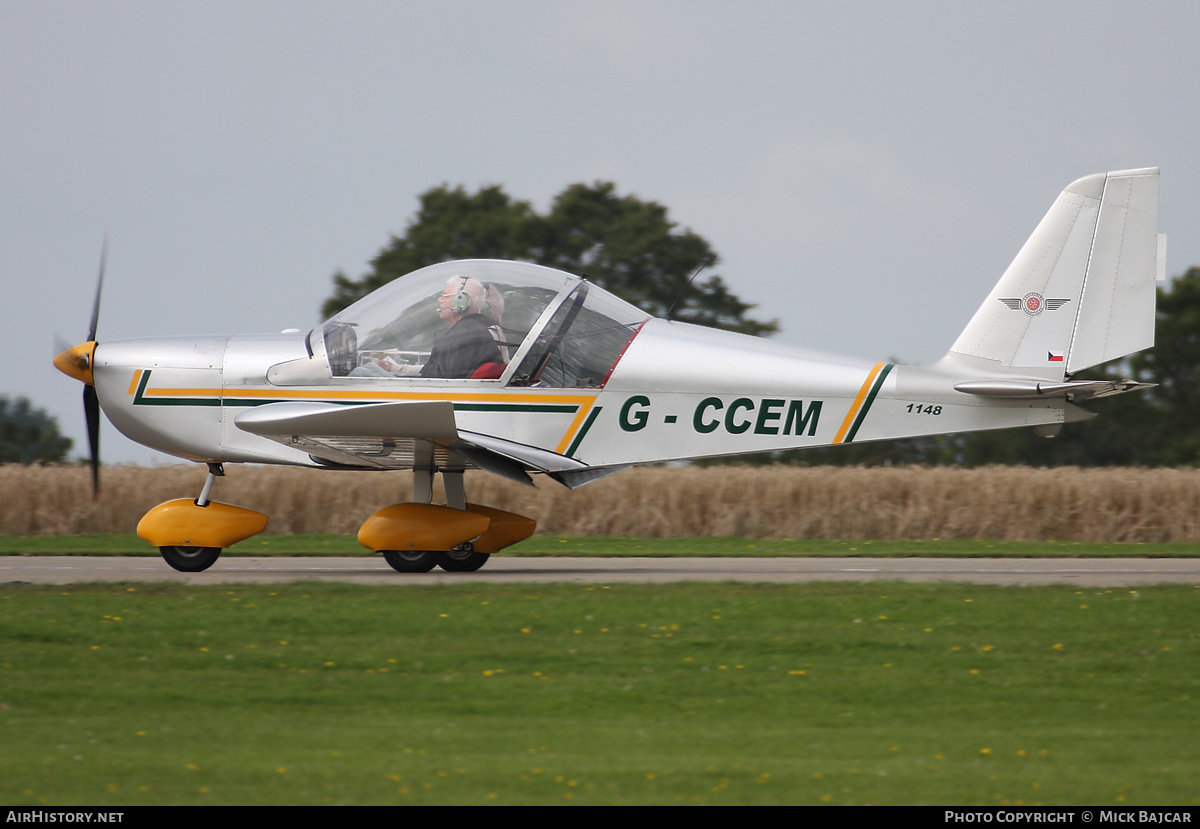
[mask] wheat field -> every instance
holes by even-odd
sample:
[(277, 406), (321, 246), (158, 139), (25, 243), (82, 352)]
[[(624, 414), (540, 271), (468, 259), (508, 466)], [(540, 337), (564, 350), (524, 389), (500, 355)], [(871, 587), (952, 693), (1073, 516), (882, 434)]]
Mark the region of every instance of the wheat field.
[[(730, 467), (652, 467), (632, 469), (572, 491), (540, 476), (536, 490), (481, 472), (467, 473), (468, 500), (533, 517), (544, 535), (657, 537), (742, 536), (751, 538), (872, 539), (902, 540), (948, 538), (1132, 542), (1200, 541), (1200, 469), (1106, 469), (993, 467), (976, 468)], [(0, 465), (0, 531), (8, 535), (131, 534), (141, 515), (161, 501), (198, 495), (206, 473), (203, 466), (105, 467), (100, 498), (93, 501), (86, 467)], [(412, 474), (404, 472), (359, 473), (292, 468), (228, 465), (228, 476), (217, 481), (212, 498), (269, 514), (268, 534), (351, 533), (374, 511), (409, 498)]]

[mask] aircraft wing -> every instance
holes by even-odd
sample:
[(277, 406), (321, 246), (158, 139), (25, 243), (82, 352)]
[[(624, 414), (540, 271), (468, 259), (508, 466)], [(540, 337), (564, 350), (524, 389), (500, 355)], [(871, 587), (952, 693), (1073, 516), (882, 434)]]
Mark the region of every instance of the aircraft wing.
[(318, 402), (285, 402), (263, 405), (238, 414), (233, 421), (238, 428), (308, 452), (316, 460), (327, 465), (389, 469), (402, 469), (418, 467), (455, 468), (474, 466), (523, 483), (532, 484), (528, 471), (548, 473), (571, 488), (599, 477), (582, 462), (540, 448), (481, 433), (459, 430), (450, 401), (400, 401), (365, 405), (342, 405)]
[(237, 415), (234, 423), (242, 430), (268, 437), (300, 435), (315, 436), (405, 437), (431, 440), (457, 438), (452, 402), (444, 401), (401, 402), (361, 405), (343, 405), (314, 402), (294, 402), (274, 403), (254, 408)]

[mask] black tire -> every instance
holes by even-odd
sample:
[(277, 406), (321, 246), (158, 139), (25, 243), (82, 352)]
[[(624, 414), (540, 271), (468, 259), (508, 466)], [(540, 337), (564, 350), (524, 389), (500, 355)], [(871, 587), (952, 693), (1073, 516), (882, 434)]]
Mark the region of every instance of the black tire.
[(182, 572), (200, 572), (206, 570), (216, 562), (222, 550), (214, 547), (165, 546), (159, 548), (161, 556), (170, 567)]
[(436, 551), (395, 551), (385, 550), (381, 553), (389, 565), (398, 572), (407, 573), (423, 573), (428, 572), (439, 563), (439, 559), (442, 554)]
[(475, 552), (469, 542), (448, 552), (441, 553), (438, 565), (444, 570), (450, 572), (473, 572), (479, 570), (487, 561), (490, 555), (483, 553)]

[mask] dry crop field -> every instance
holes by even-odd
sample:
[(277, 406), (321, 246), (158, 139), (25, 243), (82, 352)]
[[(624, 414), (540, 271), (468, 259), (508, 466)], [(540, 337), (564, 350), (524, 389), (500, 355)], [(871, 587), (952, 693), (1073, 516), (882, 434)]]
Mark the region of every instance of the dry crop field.
[[(570, 536), (598, 535), (652, 537), (741, 536), (753, 538), (886, 539), (980, 538), (1011, 541), (1028, 540), (1171, 542), (1200, 540), (1200, 469), (1105, 469), (993, 467), (976, 468), (654, 467), (631, 469), (572, 492), (542, 477), (535, 490), (480, 472), (467, 473), (470, 500), (536, 518), (541, 533)], [(105, 467), (100, 500), (93, 501), (87, 468), (0, 466), (0, 531), (10, 536), (132, 532), (142, 514), (161, 501), (198, 495), (205, 473), (203, 466)], [(412, 476), (405, 472), (358, 473), (291, 468), (230, 465), (214, 491), (214, 499), (265, 512), (271, 517), (265, 534), (353, 533), (373, 511), (408, 498)]]

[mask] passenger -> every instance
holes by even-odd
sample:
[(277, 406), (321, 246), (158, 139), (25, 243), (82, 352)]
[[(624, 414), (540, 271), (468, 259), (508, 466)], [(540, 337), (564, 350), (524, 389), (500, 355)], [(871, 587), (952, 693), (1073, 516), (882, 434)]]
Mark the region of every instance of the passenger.
[(483, 315), (490, 321), (489, 331), (496, 342), (501, 355), (501, 363), (506, 364), (511, 360), (510, 346), (506, 339), (501, 322), (504, 309), (504, 298), (492, 283), (485, 284), (486, 298), (482, 311)]

